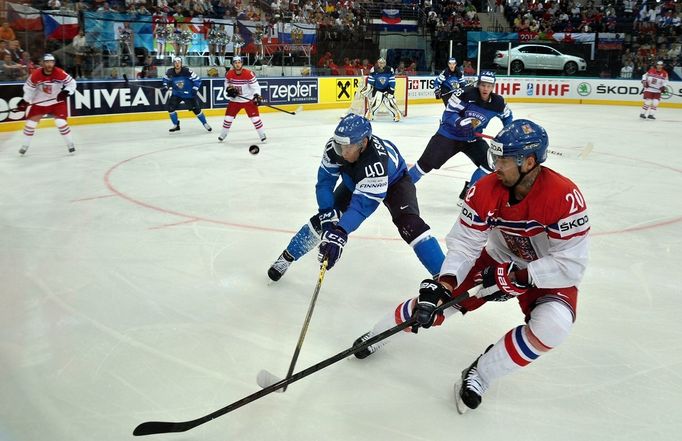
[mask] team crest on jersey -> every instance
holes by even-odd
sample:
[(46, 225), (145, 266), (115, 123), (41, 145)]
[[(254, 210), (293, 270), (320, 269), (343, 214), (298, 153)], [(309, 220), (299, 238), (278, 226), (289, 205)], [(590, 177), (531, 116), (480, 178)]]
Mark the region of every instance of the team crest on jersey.
[(42, 91), (47, 94), (51, 94), (53, 90), (53, 88), (52, 84), (48, 83), (45, 83), (41, 85)]
[(184, 81), (182, 80), (180, 80), (176, 82), (177, 87), (180, 89), (184, 89)]
[(378, 78), (379, 83), (382, 85), (386, 84), (387, 80), (387, 78), (382, 76)]

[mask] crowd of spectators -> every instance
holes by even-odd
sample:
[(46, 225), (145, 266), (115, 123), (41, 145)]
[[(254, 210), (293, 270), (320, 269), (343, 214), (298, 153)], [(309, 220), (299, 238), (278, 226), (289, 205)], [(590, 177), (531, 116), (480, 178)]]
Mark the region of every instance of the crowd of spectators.
[(444, 40), (458, 40), (465, 39), (466, 31), (481, 31), (481, 24), (477, 10), (473, 3), (468, 0), (445, 0), (440, 2), (433, 2), (427, 13), (426, 20), (427, 27), (433, 39)]
[[(584, 5), (578, 0), (543, 1), (523, 0), (511, 0), (504, 8), (504, 15), (515, 32), (537, 34), (538, 39), (550, 39), (553, 33), (619, 33), (624, 36), (620, 70), (620, 77), (627, 78), (640, 76), (657, 60), (664, 60), (669, 70), (682, 64), (680, 53), (682, 42), (681, 12), (677, 2), (670, 0), (659, 2), (652, 0), (630, 0), (606, 1), (601, 4), (592, 0), (586, 1)], [(602, 69), (601, 76), (610, 76), (609, 69)]]
[(0, 81), (25, 80), (30, 73), (35, 69), (35, 64), (32, 62), (30, 54), (22, 48), (20, 42), (16, 37), (15, 33), (8, 22), (3, 22), (0, 26)]

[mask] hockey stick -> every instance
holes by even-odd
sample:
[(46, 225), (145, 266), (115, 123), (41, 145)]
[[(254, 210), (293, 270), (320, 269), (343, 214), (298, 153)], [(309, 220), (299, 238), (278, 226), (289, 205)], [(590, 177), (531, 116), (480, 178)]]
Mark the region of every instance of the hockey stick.
[[(594, 147), (593, 142), (588, 142), (585, 147), (577, 152), (566, 152), (566, 153), (551, 149), (547, 149), (547, 153), (557, 156), (573, 159), (585, 159), (592, 151)], [(477, 137), (491, 140), (495, 137), (486, 134), (480, 133), (473, 134)]]
[[(290, 378), (294, 370), (309, 325), (319, 292), (325, 275), (328, 263), (327, 259), (325, 259), (321, 266), (317, 284), (314, 291), (299, 337), (286, 377), (286, 379)], [(265, 388), (271, 385), (270, 380), (275, 376), (266, 370), (261, 370), (257, 376), (257, 383), (261, 388)], [(286, 391), (288, 385), (284, 385), (282, 389), (277, 391), (282, 393)]]
[[(56, 100), (56, 98), (50, 98), (48, 99), (39, 101), (31, 103), (29, 103), (27, 107), (32, 105), (41, 104), (50, 101)], [(20, 111), (17, 107), (9, 109), (4, 110), (0, 110), (0, 113), (9, 112), (18, 112)], [(58, 102), (63, 102), (61, 101), (55, 101)]]
[(126, 74), (123, 74), (124, 83), (126, 87), (130, 87), (133, 86), (141, 88), (154, 90), (156, 91), (160, 90), (160, 89), (156, 87), (143, 85), (139, 84), (131, 84)]
[[(283, 387), (310, 375), (387, 338), (399, 332), (416, 324), (416, 318), (412, 316), (409, 320), (378, 334), (362, 343), (347, 349), (291, 376), (228, 405), (207, 415), (193, 420), (181, 422), (169, 422), (153, 421), (141, 423), (133, 431), (133, 436), (141, 436), (155, 434), (187, 431), (239, 408), (278, 390)], [(464, 293), (435, 308), (434, 314), (456, 305), (469, 298), (469, 292)]]
[[(279, 107), (274, 106), (266, 103), (261, 103), (260, 106), (270, 107), (271, 108), (279, 111), (285, 113), (292, 115), (296, 115), (297, 112), (302, 112), (303, 108), (304, 107), (300, 106), (295, 110), (297, 111), (288, 111)], [(253, 100), (243, 96), (239, 95), (237, 95), (237, 97), (251, 101), (253, 101)]]

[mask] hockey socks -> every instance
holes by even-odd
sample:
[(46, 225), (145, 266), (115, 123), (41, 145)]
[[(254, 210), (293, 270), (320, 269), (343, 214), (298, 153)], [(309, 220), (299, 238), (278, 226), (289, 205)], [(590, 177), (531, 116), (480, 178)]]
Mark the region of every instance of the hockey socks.
[[(37, 121), (27, 120), (23, 131), (24, 139), (22, 146), (22, 150), (24, 150), (22, 154), (27, 150), (30, 145), (33, 135), (34, 137), (36, 126), (37, 128), (38, 123)], [(27, 149), (23, 149), (24, 146)]]
[(310, 251), (319, 243), (320, 239), (318, 235), (309, 223), (306, 223), (296, 234), (291, 240), (286, 249), (293, 258), (297, 260)]
[[(197, 113), (197, 117), (202, 124), (205, 125), (207, 124), (207, 121), (205, 115), (202, 110), (198, 115)], [(176, 118), (177, 120), (177, 115)]]
[(428, 235), (425, 239), (422, 234), (422, 238), (417, 238), (411, 245), (414, 251), (422, 264), (427, 270), (432, 277), (437, 276), (440, 272), (445, 256), (438, 243), (435, 237)]
[(177, 115), (177, 112), (169, 112), (169, 116), (174, 126), (176, 126), (180, 123), (179, 122)]
[(66, 143), (69, 148), (69, 152), (73, 152), (75, 150), (73, 146), (73, 139), (70, 128), (66, 120), (59, 118), (55, 118), (55, 124), (66, 142)]

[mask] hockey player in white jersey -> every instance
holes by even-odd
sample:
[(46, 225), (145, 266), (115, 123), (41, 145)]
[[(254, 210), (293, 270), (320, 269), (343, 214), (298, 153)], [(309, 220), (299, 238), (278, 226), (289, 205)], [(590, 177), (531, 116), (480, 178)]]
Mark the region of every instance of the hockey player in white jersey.
[[(547, 156), (548, 135), (542, 127), (528, 120), (521, 119), (513, 122), (502, 130), (491, 143), (490, 156), (494, 172), (480, 179), (467, 193), (460, 215), (446, 239), (448, 251), (437, 280), (427, 279), (421, 283), (418, 297), (403, 302), (387, 317), (375, 325), (374, 329), (357, 339), (356, 345), (389, 328), (409, 320), (414, 316), (418, 324), (413, 331), (442, 324), (447, 316), (473, 311), (489, 301), (517, 300), (524, 317), (522, 323), (507, 332), (462, 372), (454, 387), (454, 396), (458, 411), (462, 413), (478, 407), (486, 390), (497, 380), (529, 364), (564, 341), (571, 329), (576, 318), (578, 291), (587, 263), (590, 226), (585, 199), (575, 184), (565, 177), (542, 165)], [(478, 292), (442, 314), (433, 314), (437, 306), (477, 286), (482, 286)], [(359, 358), (366, 358), (389, 340), (384, 340), (355, 354)]]

